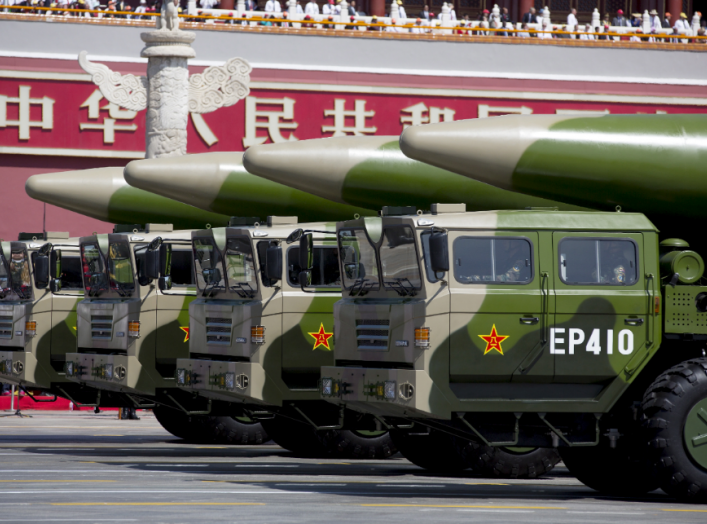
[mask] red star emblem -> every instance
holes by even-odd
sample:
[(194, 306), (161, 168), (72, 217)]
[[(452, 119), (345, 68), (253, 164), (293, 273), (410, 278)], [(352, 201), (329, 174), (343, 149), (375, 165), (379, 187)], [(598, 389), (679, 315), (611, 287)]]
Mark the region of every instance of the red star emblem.
[(487, 343), (484, 353), (484, 356), (491, 351), (494, 350), (498, 351), (503, 356), (503, 350), (500, 344), (510, 336), (502, 336), (497, 334), (496, 328), (494, 323), (490, 335), (477, 335), (481, 338)]
[(189, 332), (190, 328), (188, 327), (180, 327), (180, 330), (184, 331), (185, 335), (185, 338), (183, 342), (187, 342), (189, 339)]
[(333, 335), (333, 333), (327, 333), (321, 322), (319, 332), (309, 332), (308, 334), (314, 338), (315, 342), (313, 350), (320, 346), (324, 346), (326, 349), (331, 351), (328, 341)]

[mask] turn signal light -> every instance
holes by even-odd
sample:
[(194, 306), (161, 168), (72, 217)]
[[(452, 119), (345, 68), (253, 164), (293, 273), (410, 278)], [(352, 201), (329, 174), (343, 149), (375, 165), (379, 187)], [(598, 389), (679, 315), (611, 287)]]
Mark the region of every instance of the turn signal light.
[(415, 328), (415, 347), (422, 347), (427, 348), (430, 344), (430, 328), (424, 327), (420, 328)]
[(265, 326), (251, 326), (251, 339), (252, 343), (257, 344), (264, 344), (264, 340)]
[(654, 297), (654, 313), (656, 314), (660, 314), (660, 298), (658, 297)]
[(25, 328), (25, 332), (27, 336), (34, 337), (36, 334), (36, 330), (37, 322), (35, 321), (27, 321), (26, 324)]
[(139, 338), (140, 336), (140, 322), (138, 321), (129, 321), (128, 324), (128, 336), (134, 338)]

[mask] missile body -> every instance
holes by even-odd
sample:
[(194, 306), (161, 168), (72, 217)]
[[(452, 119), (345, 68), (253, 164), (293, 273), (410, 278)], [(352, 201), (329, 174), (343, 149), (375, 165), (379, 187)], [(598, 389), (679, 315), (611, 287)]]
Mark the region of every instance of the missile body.
[(707, 200), (707, 178), (704, 173), (707, 162), (707, 117), (703, 115), (607, 115), (594, 117), (557, 115), (535, 115), (531, 116), (506, 116), (412, 127), (405, 130), (400, 139), (401, 149), (407, 156), (501, 188), (537, 197), (561, 200), (572, 204), (612, 211), (620, 205), (623, 211), (643, 212), (665, 233), (684, 235), (685, 219), (704, 217)]
[(353, 218), (356, 213), (362, 216), (376, 215), (372, 208), (356, 207), (325, 199), (297, 189), (261, 178), (247, 172), (243, 165), (243, 153), (208, 153), (174, 157), (131, 161), (124, 170), (125, 180), (132, 186), (183, 202), (199, 208), (217, 213), (241, 216), (256, 216), (264, 219), (267, 215), (298, 216), (300, 222), (313, 221), (345, 220)]
[(27, 180), (25, 188), (29, 197), (103, 221), (123, 224), (170, 223), (177, 229), (203, 228), (207, 223), (214, 227), (227, 225), (230, 217), (203, 210), (129, 186), (124, 180), (122, 167), (104, 168), (36, 175)]
[(247, 170), (262, 177), (341, 203), (378, 209), (386, 205), (414, 205), (422, 209), (429, 209), (431, 203), (466, 203), (469, 211), (501, 209), (523, 209), (527, 207), (559, 207), (564, 210), (578, 210), (578, 207), (535, 197), (531, 197), (503, 190), (409, 158), (400, 151), (398, 136), (372, 136), (331, 138), (274, 144), (252, 147), (245, 153), (244, 164)]

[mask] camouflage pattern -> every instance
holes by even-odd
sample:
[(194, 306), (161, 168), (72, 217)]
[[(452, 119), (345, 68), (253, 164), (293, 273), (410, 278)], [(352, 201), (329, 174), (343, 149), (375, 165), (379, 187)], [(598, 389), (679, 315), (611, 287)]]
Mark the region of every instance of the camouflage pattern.
[(401, 152), (398, 136), (371, 136), (367, 137), (340, 137), (264, 145), (252, 147), (245, 152), (243, 164), (249, 172), (269, 180), (301, 190), (335, 202), (379, 210), (383, 206), (416, 206), (420, 209), (428, 209), (435, 202), (465, 202), (469, 211), (504, 209), (524, 209), (528, 207), (557, 207), (563, 210), (579, 210), (584, 209), (566, 203), (523, 195), (501, 189), (407, 157)]
[[(572, 204), (603, 210), (613, 210), (620, 205), (624, 211), (643, 212), (667, 236), (685, 236), (685, 220), (703, 218), (707, 189), (703, 169), (707, 159), (707, 132), (704, 115), (613, 115), (591, 116), (561, 115), (514, 115), (411, 127), (404, 131), (400, 140), (401, 150), (409, 157), (503, 189), (537, 197), (559, 200)], [(688, 239), (693, 244), (704, 243), (699, 235)]]
[[(333, 304), (341, 298), (339, 281), (328, 287), (316, 288), (315, 293), (304, 293), (296, 282), (298, 271), (290, 267), (290, 256), (297, 260), (298, 243), (287, 245), (284, 240), (297, 228), (331, 232), (313, 234), (315, 251), (323, 246), (331, 247), (330, 255), (336, 258), (335, 223), (312, 223), (296, 225), (296, 217), (277, 217), (282, 225), (234, 228), (222, 228), (193, 232), (192, 239), (209, 239), (224, 254), (228, 239), (243, 238), (252, 243), (257, 283), (257, 290), (251, 297), (244, 297), (232, 289), (220, 292), (214, 297), (199, 296), (190, 306), (190, 359), (177, 360), (177, 382), (180, 387), (210, 398), (259, 406), (283, 406), (283, 401), (319, 401), (318, 386), (321, 366), (334, 364)], [(263, 242), (280, 244), (283, 260), (281, 279), (268, 287), (261, 271), (265, 262), (259, 245)], [(264, 339), (260, 344), (254, 341), (251, 329), (256, 326), (264, 326)]]
[[(320, 390), (324, 399), (361, 411), (389, 417), (450, 419), (453, 413), (476, 412), (545, 412), (607, 413), (659, 348), (663, 328), (657, 230), (643, 214), (623, 213), (536, 211), (455, 212), (459, 206), (433, 206), (431, 214), (369, 218), (337, 223), (337, 233), (341, 239), (347, 230), (364, 231), (376, 246), (392, 245), (387, 227), (409, 226), (415, 252), (381, 255), (377, 268), (371, 264), (364, 276), (374, 283), (352, 287), (350, 279), (342, 278), (343, 299), (335, 305), (336, 366), (323, 366)], [(559, 251), (565, 238), (578, 239), (594, 249), (602, 239), (625, 250), (615, 255), (607, 254), (593, 274), (598, 283), (568, 284), (562, 276), (571, 274)], [(430, 258), (421, 240), (433, 229), (447, 232), (450, 271), (435, 276), (424, 261)], [(511, 266), (488, 277), (481, 271), (471, 270), (469, 261), (477, 257), (488, 245), (490, 264), (501, 264), (507, 254)], [(420, 288), (415, 292), (401, 291), (399, 284), (379, 285), (378, 272), (394, 274), (401, 267), (406, 273), (408, 291), (419, 278)], [(429, 347), (416, 345), (416, 329), (429, 327)], [(625, 262), (626, 249), (635, 249), (637, 262)], [(353, 246), (361, 260), (365, 260), (365, 245)], [(528, 247), (522, 256), (511, 251), (519, 245)], [(340, 242), (340, 257), (349, 245)], [(347, 255), (342, 261), (342, 276), (346, 270)], [(692, 291), (705, 291), (705, 287), (692, 286)]]
[(123, 178), (123, 167), (109, 167), (94, 169), (37, 175), (30, 177), (26, 183), (26, 192), (32, 198), (103, 221), (120, 224), (171, 223), (176, 229), (204, 228), (209, 224), (214, 227), (227, 225), (229, 217), (200, 209), (145, 191), (129, 186)]
[[(165, 244), (172, 244), (174, 250), (180, 247), (188, 252), (186, 265), (191, 259), (188, 243), (191, 231), (172, 231), (171, 225), (148, 224), (146, 231), (126, 234), (92, 235), (79, 239), (82, 252), (89, 246), (98, 246), (104, 261), (109, 261), (114, 246), (121, 243), (129, 248), (129, 259), (120, 266), (113, 262), (114, 272), (104, 271), (124, 283), (132, 281), (135, 289), (130, 292), (130, 285), (123, 289), (110, 285), (97, 296), (91, 296), (91, 283), (84, 273), (85, 298), (77, 308), (77, 339), (76, 350), (65, 357), (72, 367), (71, 374), (67, 368), (67, 376), (70, 380), (102, 390), (136, 395), (137, 399), (156, 396), (160, 390), (175, 389), (174, 373), (176, 358), (188, 356), (188, 307), (195, 297), (195, 291), (190, 281), (173, 286), (171, 290), (161, 291), (155, 282), (141, 277), (136, 258), (136, 248), (145, 246), (158, 237), (162, 237)], [(129, 322), (139, 321), (138, 337), (131, 333)], [(88, 258), (83, 255), (84, 272), (89, 271)]]
[(313, 196), (308, 193), (252, 175), (246, 171), (243, 165), (243, 153), (211, 153), (133, 161), (127, 165), (124, 172), (125, 180), (132, 186), (212, 212), (241, 216), (259, 216), (264, 219), (263, 209), (269, 215), (296, 216), (302, 221), (329, 220), (347, 220), (358, 214), (362, 216), (375, 215), (375, 211), (369, 208), (350, 206)]
[[(83, 297), (82, 287), (67, 286), (53, 294), (47, 286), (43, 288), (37, 286), (34, 264), (29, 262), (25, 276), (29, 281), (24, 299), (16, 293), (5, 291), (5, 297), (0, 299), (0, 382), (10, 383), (30, 389), (40, 389), (57, 392), (56, 386), (64, 386), (67, 382), (63, 372), (66, 353), (74, 349), (76, 342), (76, 307)], [(54, 251), (61, 250), (65, 257), (70, 253), (77, 254), (78, 238), (68, 238), (68, 233), (57, 233), (47, 232), (46, 237), (22, 242), (0, 242), (0, 250), (5, 259), (10, 259), (10, 253), (24, 253), (21, 258), (30, 261), (46, 242), (52, 242)], [(33, 335), (27, 332), (27, 322), (36, 322), (36, 329)]]

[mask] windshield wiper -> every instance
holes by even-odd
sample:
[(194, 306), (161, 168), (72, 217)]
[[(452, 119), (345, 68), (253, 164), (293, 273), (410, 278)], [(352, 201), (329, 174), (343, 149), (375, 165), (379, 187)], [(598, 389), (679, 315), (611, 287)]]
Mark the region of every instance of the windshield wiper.
[(22, 289), (22, 285), (16, 286), (12, 285), (12, 290), (17, 294), (20, 299), (24, 299), (29, 298)]
[(349, 296), (363, 296), (375, 285), (375, 281), (371, 280), (367, 280), (363, 278), (360, 278), (355, 281), (349, 293)]
[(383, 283), (384, 287), (394, 290), (400, 296), (405, 296), (408, 294), (406, 288), (398, 280), (397, 282), (387, 281), (384, 280)]
[(230, 289), (234, 291), (242, 298), (254, 298), (256, 291), (246, 282), (239, 282), (230, 286)]

